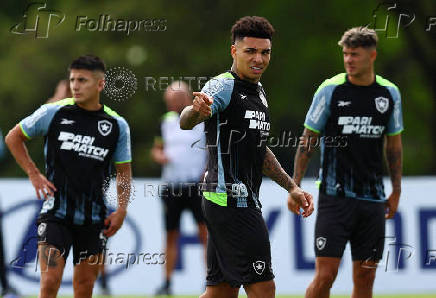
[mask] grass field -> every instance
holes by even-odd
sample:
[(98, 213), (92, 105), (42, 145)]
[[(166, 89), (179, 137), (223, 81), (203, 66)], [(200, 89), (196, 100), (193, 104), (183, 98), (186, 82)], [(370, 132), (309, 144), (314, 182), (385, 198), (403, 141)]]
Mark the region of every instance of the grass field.
[[(435, 298), (436, 294), (410, 294), (408, 295), (374, 295), (374, 298)], [(110, 296), (112, 298), (144, 298), (153, 297), (151, 296), (126, 296), (122, 295), (124, 296)], [(277, 298), (302, 298), (305, 296), (299, 295), (278, 295)], [(351, 296), (343, 295), (332, 295), (331, 298), (348, 298)], [(177, 298), (198, 298), (198, 296), (172, 296), (170, 297)], [(61, 296), (58, 298), (73, 298), (73, 296)], [(93, 296), (96, 298), (104, 298), (109, 297), (107, 296)], [(30, 298), (37, 298), (37, 296), (27, 296)], [(240, 297), (247, 297), (244, 295), (240, 295)], [(167, 297), (165, 296), (158, 296), (161, 297)]]

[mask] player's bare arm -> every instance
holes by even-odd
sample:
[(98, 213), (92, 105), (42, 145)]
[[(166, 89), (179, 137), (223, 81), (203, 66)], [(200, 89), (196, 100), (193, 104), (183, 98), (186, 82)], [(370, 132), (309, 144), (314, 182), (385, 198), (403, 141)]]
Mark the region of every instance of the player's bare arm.
[(182, 112), (180, 118), (180, 128), (184, 130), (189, 130), (198, 124), (204, 121), (210, 117), (212, 113), (211, 106), (213, 102), (213, 99), (204, 93), (200, 92), (192, 92), (195, 97), (192, 105), (186, 107)]
[(305, 128), (303, 134), (300, 138), (300, 140), (295, 157), (294, 164), (294, 173), (293, 178), (296, 184), (300, 185), (303, 178), (307, 169), (308, 164), (316, 148), (316, 145), (319, 134), (309, 129)]
[(282, 187), (288, 191), (288, 206), (289, 210), (297, 214), (300, 214), (300, 207), (304, 210), (302, 214), (305, 217), (309, 216), (314, 210), (313, 204), (313, 200), (312, 195), (304, 191), (296, 185), (294, 181), (285, 171), (280, 164), (271, 150), (266, 146), (266, 152), (263, 165), (263, 173), (269, 177), (278, 184)]
[(166, 164), (169, 161), (164, 151), (164, 146), (162, 140), (163, 139), (157, 138), (154, 141), (153, 148), (152, 146), (151, 153), (151, 157), (153, 160), (154, 161), (159, 164), (162, 165)]
[(53, 196), (56, 189), (54, 185), (40, 172), (31, 158), (26, 147), (25, 142), (27, 139), (21, 130), (21, 129), (18, 123), (13, 129), (11, 129), (5, 139), (5, 142), (17, 162), (24, 171), (28, 176), (32, 184), (35, 189), (38, 199), (41, 199), (41, 193), (46, 200), (49, 196)]
[(105, 220), (105, 225), (109, 227), (104, 231), (105, 236), (110, 237), (114, 235), (121, 227), (127, 214), (127, 207), (129, 202), (131, 189), (131, 163), (116, 164), (116, 170), (117, 174), (116, 178), (117, 188), (118, 206), (117, 210), (109, 215)]
[(402, 145), (401, 134), (393, 136), (387, 136), (386, 153), (386, 157), (390, 175), (392, 186), (392, 192), (389, 196), (386, 204), (387, 210), (386, 218), (389, 219), (393, 218), (398, 207), (401, 191), (402, 164)]

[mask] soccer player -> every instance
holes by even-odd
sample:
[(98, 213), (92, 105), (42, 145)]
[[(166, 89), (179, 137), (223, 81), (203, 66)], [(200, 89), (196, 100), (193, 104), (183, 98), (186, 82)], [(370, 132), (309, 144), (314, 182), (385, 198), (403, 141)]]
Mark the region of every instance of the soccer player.
[[(401, 133), (403, 129), (401, 102), (399, 90), (393, 83), (375, 74), (374, 63), (377, 54), (376, 49), (378, 39), (375, 31), (364, 27), (356, 27), (345, 32), (338, 44), (342, 47), (346, 73), (342, 73), (324, 81), (315, 93), (312, 104), (306, 116), (305, 127), (295, 159), (294, 168), (294, 181), (300, 184), (311, 156), (316, 146), (317, 139), (321, 134), (321, 160), (319, 200), (315, 231), (316, 274), (306, 293), (306, 298), (321, 297), (329, 297), (329, 293), (336, 276), (346, 243), (350, 241), (353, 264), (353, 298), (372, 297), (372, 290), (378, 261), (382, 258), (385, 232), (385, 218), (393, 218), (398, 206), (401, 191), (402, 157)], [(383, 155), (385, 138), (386, 142), (385, 151), (393, 189), (386, 201), (383, 183)]]
[(264, 17), (246, 16), (237, 21), (231, 29), (232, 44), (230, 50), (233, 61), (231, 70), (222, 74), (207, 82), (201, 93), (196, 91), (193, 105), (186, 107), (182, 113), (180, 123), (182, 129), (191, 129), (199, 123), (205, 121), (206, 140), (209, 158), (203, 191), (203, 210), (209, 235), (207, 247), (207, 286), (202, 298), (221, 297), (237, 297), (241, 284), (249, 297), (274, 297), (275, 293), (274, 275), (271, 266), (270, 244), (266, 225), (262, 216), (259, 192), (263, 174), (268, 176), (289, 192), (288, 202), (303, 208), (302, 216), (309, 216), (313, 210), (312, 196), (299, 188), (283, 169), (263, 140), (269, 134), (270, 124), (266, 94), (259, 80), (269, 64), (271, 53), (271, 42), (274, 29)]
[[(73, 284), (75, 297), (91, 297), (94, 283), (97, 277), (100, 259), (107, 237), (111, 237), (120, 229), (126, 216), (130, 191), (131, 169), (130, 134), (127, 122), (115, 112), (100, 102), (100, 93), (104, 87), (105, 66), (102, 60), (96, 56), (89, 55), (79, 57), (71, 63), (69, 79), (73, 97), (42, 106), (14, 127), (6, 137), (6, 143), (17, 162), (26, 173), (35, 188), (37, 197), (45, 199), (38, 221), (38, 249), (41, 273), (39, 298), (57, 297), (66, 260), (72, 245), (74, 267)], [(115, 162), (117, 177), (118, 209), (106, 217), (106, 208), (103, 196), (105, 183), (110, 177), (111, 162)], [(25, 141), (38, 136), (45, 136), (44, 150), (46, 161), (46, 175), (42, 174), (31, 159), (25, 145)]]
[(164, 98), (168, 112), (163, 116), (161, 126), (161, 140), (155, 140), (151, 153), (153, 160), (163, 166), (162, 175), (162, 181), (166, 184), (161, 195), (164, 206), (164, 214), (166, 233), (166, 243), (165, 282), (157, 291), (155, 295), (171, 295), (171, 278), (177, 260), (178, 244), (181, 214), (184, 209), (191, 210), (198, 227), (198, 236), (205, 248), (207, 237), (207, 231), (204, 221), (201, 208), (201, 198), (198, 192), (198, 184), (201, 180), (205, 170), (207, 155), (205, 148), (204, 124), (200, 123), (190, 131), (180, 130), (180, 114), (184, 108), (192, 103), (191, 92), (188, 85), (181, 81), (176, 81), (169, 85), (164, 94)]

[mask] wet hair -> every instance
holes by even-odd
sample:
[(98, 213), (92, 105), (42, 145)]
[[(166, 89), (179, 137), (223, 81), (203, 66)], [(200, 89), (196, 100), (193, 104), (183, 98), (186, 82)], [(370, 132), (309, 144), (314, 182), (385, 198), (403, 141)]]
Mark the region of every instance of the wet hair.
[(355, 48), (359, 47), (368, 48), (377, 47), (378, 38), (375, 30), (364, 27), (355, 27), (346, 31), (343, 35), (341, 39), (337, 44), (342, 47)]
[(83, 55), (85, 56), (81, 56), (76, 59), (72, 61), (71, 65), (69, 67), (69, 71), (71, 71), (71, 69), (84, 69), (92, 71), (100, 71), (104, 73), (105, 73), (106, 69), (104, 62), (98, 57), (93, 55)]
[(241, 18), (232, 26), (231, 31), (231, 40), (233, 45), (237, 40), (241, 40), (245, 37), (249, 37), (262, 38), (272, 40), (272, 37), (275, 31), (273, 27), (269, 21), (265, 18), (257, 16), (246, 16)]

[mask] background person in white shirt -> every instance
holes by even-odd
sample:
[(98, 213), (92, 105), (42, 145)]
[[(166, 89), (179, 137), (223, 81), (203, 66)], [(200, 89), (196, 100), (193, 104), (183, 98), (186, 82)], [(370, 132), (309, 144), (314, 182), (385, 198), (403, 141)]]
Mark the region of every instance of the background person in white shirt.
[(165, 280), (162, 286), (157, 290), (156, 295), (171, 295), (171, 278), (177, 260), (178, 244), (181, 212), (186, 208), (191, 211), (198, 226), (198, 236), (205, 248), (207, 237), (207, 231), (202, 214), (201, 203), (201, 197), (196, 186), (202, 179), (205, 170), (207, 157), (205, 146), (204, 123), (199, 124), (191, 130), (180, 130), (180, 113), (184, 108), (192, 103), (192, 94), (187, 84), (181, 81), (175, 81), (165, 90), (164, 97), (168, 112), (162, 117), (161, 128), (161, 138), (156, 138), (151, 153), (152, 159), (162, 165), (162, 181), (169, 186), (164, 188), (161, 195), (164, 206), (164, 215), (166, 231), (166, 247)]

